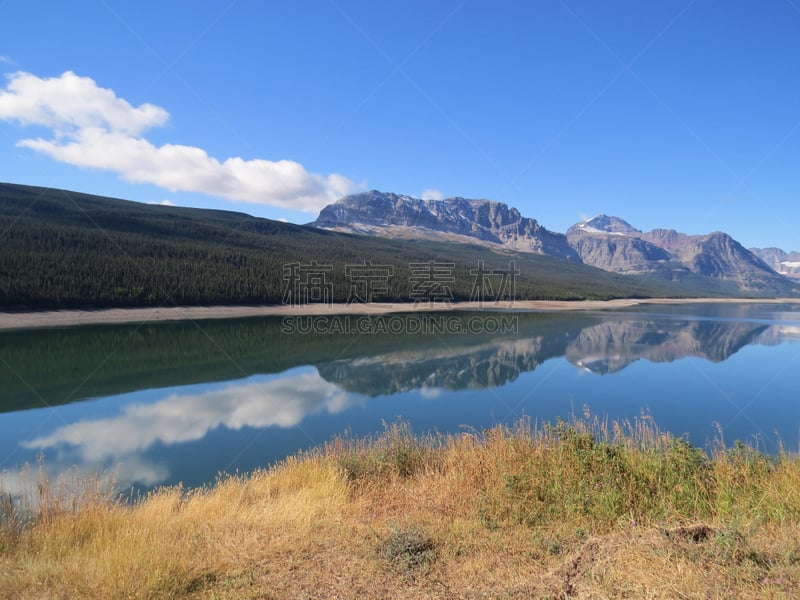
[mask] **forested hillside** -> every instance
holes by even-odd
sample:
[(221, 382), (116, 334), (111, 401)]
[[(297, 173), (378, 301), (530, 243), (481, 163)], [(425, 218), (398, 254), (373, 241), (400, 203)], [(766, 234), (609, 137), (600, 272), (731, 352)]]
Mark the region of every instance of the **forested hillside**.
[[(0, 183), (0, 307), (7, 309), (96, 308), (119, 306), (246, 304), (271, 304), (306, 301), (304, 294), (292, 293), (301, 275), (325, 288), (316, 299), (344, 302), (368, 298), (377, 302), (405, 302), (425, 299), (424, 293), (431, 293), (431, 299), (469, 300), (478, 288), (487, 301), (499, 292), (520, 299), (600, 299), (631, 296), (723, 294), (728, 290), (621, 276), (555, 258), (523, 253), (496, 253), (485, 248), (453, 243), (392, 240), (330, 232), (224, 211), (157, 206), (66, 191)], [(352, 266), (364, 266), (367, 261), (383, 270), (383, 280), (355, 275)], [(500, 286), (512, 260), (517, 271), (511, 290), (509, 276)], [(429, 262), (428, 282), (418, 265)]]

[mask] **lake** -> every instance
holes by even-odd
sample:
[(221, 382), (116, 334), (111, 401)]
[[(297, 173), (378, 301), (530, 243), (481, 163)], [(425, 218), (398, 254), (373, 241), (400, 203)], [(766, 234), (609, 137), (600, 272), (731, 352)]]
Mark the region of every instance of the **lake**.
[(257, 318), (95, 326), (0, 332), (0, 472), (0, 488), (13, 495), (31, 482), (19, 474), (23, 465), (38, 463), (51, 476), (76, 469), (82, 472), (114, 472), (119, 489), (142, 491), (179, 482), (191, 488), (213, 482), (220, 473), (245, 472), (321, 444), (340, 434), (355, 436), (382, 432), (384, 425), (402, 418), (417, 432), (479, 431), (497, 425), (512, 426), (524, 417), (539, 421), (581, 415), (585, 409), (612, 420), (651, 415), (660, 427), (705, 448), (721, 434), (728, 445), (738, 438), (772, 454), (782, 447), (795, 453), (800, 443), (800, 306), (767, 304), (698, 304), (667, 306), (644, 306), (613, 312), (454, 312), (360, 317)]

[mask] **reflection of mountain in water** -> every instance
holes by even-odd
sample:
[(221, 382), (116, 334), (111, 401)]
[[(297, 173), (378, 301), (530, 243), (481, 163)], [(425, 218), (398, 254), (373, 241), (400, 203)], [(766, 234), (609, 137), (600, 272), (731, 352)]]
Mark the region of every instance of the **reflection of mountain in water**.
[(543, 359), (542, 338), (536, 338), (486, 344), (443, 351), (439, 348), (428, 348), (418, 352), (400, 352), (353, 360), (339, 360), (318, 365), (318, 371), (323, 378), (347, 390), (373, 396), (390, 394), (425, 388), (461, 389), (499, 387), (517, 379), (520, 373), (534, 370)]
[(584, 328), (575, 340), (566, 348), (566, 358), (574, 364), (598, 374), (614, 373), (642, 358), (657, 363), (670, 362), (689, 356), (699, 357), (714, 362), (724, 361), (743, 347), (756, 341), (771, 326), (761, 323), (729, 321), (691, 320), (623, 320), (607, 321)]
[(757, 343), (764, 345), (776, 345), (789, 340), (800, 341), (800, 325), (784, 324), (773, 325), (763, 332), (759, 337)]
[(454, 349), (442, 349), (441, 345), (409, 351), (382, 354), (364, 358), (337, 360), (316, 365), (320, 374), (325, 379), (346, 390), (372, 396), (385, 395), (425, 388), (461, 389), (499, 387), (517, 379), (521, 373), (530, 371), (549, 358), (565, 356), (571, 363), (597, 374), (614, 373), (641, 359), (659, 363), (670, 362), (691, 355), (715, 362), (723, 361), (745, 346), (759, 340), (772, 326), (761, 323), (731, 321), (619, 318), (546, 335), (488, 342)]
[[(603, 315), (584, 313), (519, 313), (516, 331), (485, 335), (472, 334), (290, 335), (282, 332), (280, 319), (256, 319), (8, 332), (0, 334), (0, 412), (42, 407), (141, 390), (238, 379), (257, 374), (279, 373), (303, 365), (315, 365), (322, 377), (341, 388), (371, 396), (389, 394), (428, 387), (457, 390), (503, 386), (550, 358), (564, 356), (574, 364), (599, 374), (616, 372), (640, 358), (662, 363), (690, 355), (720, 362), (750, 343), (771, 343), (797, 336), (796, 319), (765, 321), (765, 314), (726, 305), (717, 309), (707, 306), (695, 307), (702, 316), (672, 313), (660, 316), (636, 311)], [(447, 318), (473, 320), (476, 313), (452, 313)], [(733, 317), (728, 313), (735, 309), (744, 312)]]
[(437, 337), (419, 339), (414, 347), (392, 352), (385, 352), (355, 359), (344, 359), (316, 364), (321, 377), (347, 390), (374, 397), (425, 388), (437, 388), (453, 390), (499, 387), (516, 380), (521, 373), (532, 371), (540, 364), (548, 359), (564, 355), (566, 344), (577, 337), (582, 328), (597, 322), (597, 318), (583, 315), (548, 315), (520, 314), (517, 332), (494, 336), (489, 339), (476, 337), (469, 340)]

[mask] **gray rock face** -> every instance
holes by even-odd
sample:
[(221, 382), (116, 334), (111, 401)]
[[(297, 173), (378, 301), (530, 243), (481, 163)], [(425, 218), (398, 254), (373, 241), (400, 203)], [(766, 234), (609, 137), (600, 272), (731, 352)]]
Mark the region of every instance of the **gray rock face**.
[(640, 238), (626, 235), (607, 235), (587, 234), (583, 232), (576, 232), (571, 229), (567, 234), (568, 241), (579, 255), (584, 263), (593, 266), (606, 270), (626, 274), (644, 274), (659, 270), (663, 270), (679, 268), (674, 262), (669, 252)]
[(715, 232), (705, 236), (693, 236), (684, 247), (677, 249), (678, 254), (682, 262), (688, 265), (693, 272), (707, 277), (745, 279), (749, 277), (762, 278), (770, 278), (775, 274), (764, 263), (730, 236), (722, 232)]
[(404, 236), (437, 239), (436, 233), (461, 236), (522, 251), (548, 255), (580, 262), (577, 254), (569, 245), (564, 234), (552, 232), (543, 227), (534, 219), (523, 217), (518, 210), (500, 202), (459, 198), (449, 198), (441, 200), (427, 200), (389, 193), (372, 191), (365, 193), (347, 196), (324, 208), (313, 225), (322, 228), (365, 233), (376, 233), (389, 237), (399, 235), (395, 228), (402, 227)]
[(776, 272), (785, 276), (800, 279), (800, 252), (787, 252), (781, 249), (773, 247), (767, 248), (749, 248), (750, 251), (762, 260)]
[(610, 271), (626, 274), (647, 274), (655, 272), (669, 273), (675, 271), (686, 271), (685, 266), (680, 264), (670, 252), (656, 243), (651, 242), (644, 238), (642, 232), (620, 218), (601, 215), (572, 226), (566, 233), (568, 241), (586, 264)]
[(704, 236), (692, 236), (682, 233), (680, 233), (673, 229), (655, 229), (649, 232), (641, 234), (641, 238), (668, 251), (677, 251), (693, 243), (693, 241)]
[(602, 215), (573, 226), (567, 231), (567, 239), (585, 263), (605, 270), (630, 274), (655, 274), (672, 279), (681, 278), (688, 274), (735, 283), (743, 291), (786, 293), (791, 287), (791, 283), (771, 268), (762, 260), (725, 233), (717, 232), (706, 235), (689, 235), (666, 229), (658, 229), (644, 233), (619, 218)]

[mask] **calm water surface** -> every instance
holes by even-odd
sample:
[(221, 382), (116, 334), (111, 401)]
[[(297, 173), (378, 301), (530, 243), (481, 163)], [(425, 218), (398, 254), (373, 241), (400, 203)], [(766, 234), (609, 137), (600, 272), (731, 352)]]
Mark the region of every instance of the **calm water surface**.
[(800, 307), (789, 305), (688, 305), (590, 313), (448, 313), (432, 321), (425, 315), (288, 321), (267, 318), (0, 332), (0, 464), (2, 492), (16, 494), (27, 484), (19, 468), (40, 461), (51, 476), (69, 470), (114, 470), (120, 488), (141, 490), (181, 482), (190, 487), (213, 482), (220, 472), (240, 472), (263, 466), (348, 431), (353, 435), (382, 432), (384, 422), (404, 419), (417, 431), (453, 432), (513, 424), (524, 416), (545, 421), (590, 411), (616, 420), (651, 414), (659, 426), (704, 447), (722, 430), (727, 443), (740, 438), (768, 452), (798, 450), (800, 427)]

